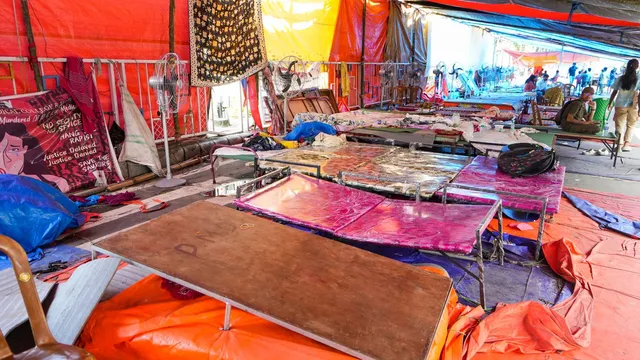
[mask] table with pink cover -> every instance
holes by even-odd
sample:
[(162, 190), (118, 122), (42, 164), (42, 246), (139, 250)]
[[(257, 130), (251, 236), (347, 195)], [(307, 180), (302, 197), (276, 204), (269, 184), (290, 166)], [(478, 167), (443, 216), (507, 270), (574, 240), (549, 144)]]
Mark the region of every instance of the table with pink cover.
[(485, 204), (490, 204), (498, 198), (503, 201), (503, 207), (528, 212), (540, 212), (542, 203), (538, 200), (523, 198), (522, 194), (548, 198), (546, 213), (550, 215), (558, 213), (564, 181), (565, 167), (560, 166), (556, 170), (533, 177), (514, 178), (500, 171), (497, 165), (497, 159), (478, 155), (473, 161), (460, 171), (451, 183), (496, 191), (513, 193), (517, 195), (506, 195), (486, 193), (479, 194), (467, 190), (451, 188), (447, 193), (448, 199), (455, 200), (481, 202)]
[[(489, 204), (498, 199), (502, 200), (503, 208), (534, 213), (552, 215), (558, 213), (564, 183), (565, 167), (560, 166), (553, 171), (531, 177), (514, 178), (500, 171), (497, 165), (497, 159), (483, 156), (478, 156), (460, 172), (451, 183), (453, 186), (446, 190), (446, 200), (461, 202)], [(544, 227), (545, 216), (540, 216), (540, 223), (536, 254), (538, 258)], [(482, 193), (465, 189), (455, 188), (455, 185), (484, 189), (486, 191)], [(443, 195), (442, 190), (437, 195)]]
[[(470, 259), (478, 262), (479, 274), (470, 274), (480, 282), (481, 299), (484, 306), (484, 276), (481, 235), (496, 214), (501, 221), (501, 201), (495, 201), (489, 205), (471, 205), (438, 203), (388, 199), (382, 196), (299, 174), (294, 174), (235, 200), (234, 203), (238, 208), (276, 219), (318, 230), (348, 240), (412, 248), (427, 252), (437, 252), (448, 257), (448, 254), (469, 255), (477, 247), (476, 255)], [(493, 243), (502, 255), (502, 235)], [(247, 184), (245, 188), (253, 185)]]

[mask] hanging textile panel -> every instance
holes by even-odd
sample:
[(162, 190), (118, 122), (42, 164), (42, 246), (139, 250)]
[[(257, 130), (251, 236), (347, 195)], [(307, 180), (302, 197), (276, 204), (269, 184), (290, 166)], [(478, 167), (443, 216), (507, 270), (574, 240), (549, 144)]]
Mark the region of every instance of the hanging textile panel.
[(267, 65), (267, 57), (263, 30), (260, 0), (243, 0), (225, 1), (203, 0), (189, 0), (189, 9), (190, 38), (191, 52), (191, 86), (215, 86), (235, 82), (255, 73)]
[[(342, 0), (335, 31), (330, 58), (331, 61), (360, 62), (362, 55), (362, 50), (363, 22), (362, 24), (364, 0)], [(383, 58), (387, 32), (387, 21), (389, 16), (390, 0), (384, 0), (378, 1), (366, 0), (365, 42), (364, 59), (367, 62), (382, 62)]]
[(268, 58), (275, 61), (290, 55), (296, 56), (307, 61), (327, 61), (330, 54), (341, 0), (262, 0), (262, 8), (265, 40)]
[(397, 2), (391, 2), (390, 7), (387, 35), (385, 50), (385, 60), (389, 60), (395, 62), (409, 62), (411, 57), (412, 47), (410, 33), (403, 15), (401, 6), (405, 6)]

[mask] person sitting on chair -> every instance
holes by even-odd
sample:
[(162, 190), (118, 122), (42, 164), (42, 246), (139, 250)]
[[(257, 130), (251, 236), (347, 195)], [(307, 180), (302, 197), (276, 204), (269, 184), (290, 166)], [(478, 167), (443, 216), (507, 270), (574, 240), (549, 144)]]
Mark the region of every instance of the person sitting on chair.
[(539, 96), (542, 96), (546, 92), (548, 85), (549, 76), (550, 75), (546, 74), (541, 77), (536, 84), (536, 92), (537, 90)]
[[(595, 112), (596, 104), (593, 100), (593, 96), (595, 93), (594, 87), (586, 87), (583, 90), (579, 98), (576, 100), (568, 102), (564, 105), (558, 114), (561, 127), (564, 131), (578, 133), (594, 134), (600, 131), (600, 123), (592, 120)], [(587, 104), (589, 105), (589, 110), (585, 109)]]
[(524, 92), (532, 92), (536, 90), (536, 86), (537, 76), (535, 75), (531, 75), (527, 80), (525, 83), (524, 88)]

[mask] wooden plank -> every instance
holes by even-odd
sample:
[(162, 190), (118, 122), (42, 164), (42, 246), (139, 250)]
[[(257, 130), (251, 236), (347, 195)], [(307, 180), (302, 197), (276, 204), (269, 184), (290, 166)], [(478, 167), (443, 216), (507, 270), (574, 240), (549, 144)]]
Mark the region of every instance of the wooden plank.
[[(0, 272), (0, 330), (4, 335), (8, 335), (15, 328), (28, 320), (28, 317), (24, 303), (13, 268), (8, 268)], [(47, 283), (34, 279), (39, 298), (42, 303), (53, 287), (54, 283)]]
[(47, 321), (52, 334), (58, 342), (62, 344), (73, 345), (110, 282), (116, 271), (120, 261), (114, 258), (105, 258), (91, 261), (77, 268), (67, 282), (60, 285), (47, 313)]
[(94, 245), (96, 251), (120, 257), (158, 274), (352, 355), (363, 359), (416, 360), (427, 356), (437, 326), (441, 318), (452, 284), (450, 279), (334, 241), (228, 208), (205, 202), (197, 202)]

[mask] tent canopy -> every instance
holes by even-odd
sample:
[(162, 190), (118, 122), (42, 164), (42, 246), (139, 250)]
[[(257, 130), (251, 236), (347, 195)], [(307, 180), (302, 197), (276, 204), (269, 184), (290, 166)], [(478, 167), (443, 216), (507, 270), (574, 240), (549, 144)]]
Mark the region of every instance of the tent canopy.
[(420, 4), (421, 8), (430, 12), (457, 20), (468, 25), (483, 27), (495, 33), (509, 35), (527, 39), (544, 41), (602, 54), (606, 54), (621, 57), (639, 57), (640, 51), (636, 50), (640, 47), (640, 27), (626, 26), (610, 26), (572, 23), (568, 24), (564, 22), (496, 14), (470, 10), (463, 10), (451, 7), (430, 4), (430, 6)]
[(438, 4), (452, 7), (491, 13), (538, 19), (587, 24), (618, 26), (640, 26), (640, 8), (635, 0), (583, 0), (579, 1), (565, 0), (432, 0), (428, 1), (411, 1), (412, 3), (427, 4)]
[(516, 61), (529, 66), (543, 66), (553, 64), (559, 64), (562, 60), (562, 63), (570, 63), (577, 62), (575, 63), (588, 62), (595, 62), (599, 61), (599, 58), (587, 55), (570, 52), (551, 51), (549, 52), (523, 52), (512, 50), (502, 50), (506, 53), (513, 57)]

